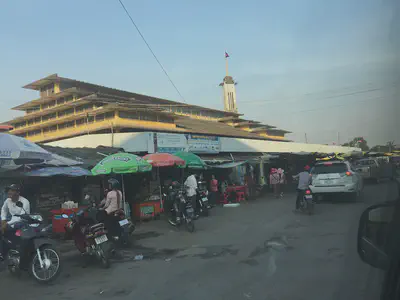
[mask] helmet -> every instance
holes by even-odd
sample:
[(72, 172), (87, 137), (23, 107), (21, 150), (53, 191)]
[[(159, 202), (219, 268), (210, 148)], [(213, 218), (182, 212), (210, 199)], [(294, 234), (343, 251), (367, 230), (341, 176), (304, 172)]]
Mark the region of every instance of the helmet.
[(111, 185), (111, 189), (118, 189), (120, 184), (119, 185), (119, 181), (113, 178), (112, 178), (108, 180), (109, 185)]
[(311, 169), (309, 165), (306, 165), (304, 168), (305, 171), (309, 171)]
[(11, 184), (10, 186), (6, 187), (5, 191), (6, 189), (6, 193), (7, 192), (11, 190), (18, 192), (20, 192), (20, 186), (17, 184)]

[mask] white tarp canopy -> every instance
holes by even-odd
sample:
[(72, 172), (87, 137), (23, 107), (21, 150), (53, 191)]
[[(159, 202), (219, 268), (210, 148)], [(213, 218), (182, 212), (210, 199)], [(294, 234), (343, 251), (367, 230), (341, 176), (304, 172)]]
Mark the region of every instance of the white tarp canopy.
[(50, 153), (36, 144), (23, 138), (17, 136), (4, 133), (0, 133), (0, 160), (4, 159), (9, 160), (21, 159), (30, 160), (50, 160), (52, 157), (51, 153)]

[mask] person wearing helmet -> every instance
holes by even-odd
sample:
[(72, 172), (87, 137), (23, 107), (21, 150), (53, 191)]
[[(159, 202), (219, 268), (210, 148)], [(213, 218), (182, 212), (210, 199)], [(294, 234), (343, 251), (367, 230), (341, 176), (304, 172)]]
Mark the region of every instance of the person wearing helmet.
[(301, 200), (304, 195), (305, 191), (308, 189), (311, 182), (310, 167), (309, 165), (306, 165), (303, 172), (302, 172), (292, 177), (296, 180), (298, 180), (297, 194), (296, 203), (296, 211), (298, 211), (300, 207)]
[(118, 180), (112, 178), (108, 180), (108, 191), (105, 202), (103, 208), (107, 215), (111, 215), (118, 210), (122, 208), (123, 208), (123, 198), (122, 193), (119, 189), (120, 184)]
[[(25, 198), (20, 195), (20, 188), (18, 184), (13, 184), (6, 188), (6, 192), (8, 193), (8, 197), (5, 201), (1, 209), (1, 222), (0, 235), (8, 235), (10, 226), (20, 221), (20, 217), (15, 216), (17, 215), (24, 214), (30, 214), (30, 202)], [(4, 259), (3, 258), (3, 242), (0, 237), (0, 260)], [(22, 202), (22, 207), (17, 206), (17, 202)], [(9, 216), (11, 218), (8, 220)]]
[(118, 231), (119, 227), (118, 223), (115, 217), (115, 212), (123, 208), (123, 198), (122, 193), (119, 189), (120, 184), (118, 180), (112, 178), (108, 180), (108, 192), (105, 198), (104, 204), (101, 210), (104, 211), (104, 217), (103, 215), (105, 225), (108, 230), (113, 233)]

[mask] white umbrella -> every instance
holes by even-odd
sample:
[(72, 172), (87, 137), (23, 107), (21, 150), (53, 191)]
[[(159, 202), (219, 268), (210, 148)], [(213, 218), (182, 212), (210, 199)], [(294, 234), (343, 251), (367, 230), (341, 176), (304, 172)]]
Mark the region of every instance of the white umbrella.
[(23, 159), (32, 160), (36, 159), (41, 160), (50, 160), (52, 157), (51, 153), (45, 150), (36, 144), (25, 139), (17, 136), (4, 133), (0, 133), (0, 160), (7, 159)]

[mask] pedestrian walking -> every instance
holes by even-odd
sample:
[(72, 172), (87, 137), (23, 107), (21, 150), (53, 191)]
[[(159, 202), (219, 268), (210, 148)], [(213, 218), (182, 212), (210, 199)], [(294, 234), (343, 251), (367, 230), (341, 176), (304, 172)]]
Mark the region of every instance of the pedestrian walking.
[(283, 198), (286, 184), (287, 182), (285, 173), (284, 169), (280, 168), (279, 168), (277, 172), (278, 172), (279, 176), (279, 181), (280, 179), (279, 185), (280, 197)]
[(274, 195), (277, 198), (279, 198), (279, 192), (280, 178), (277, 169), (273, 168), (270, 173), (270, 185), (272, 186)]
[(209, 197), (210, 204), (211, 206), (215, 206), (217, 204), (218, 196), (219, 196), (218, 185), (219, 184), (217, 178), (216, 180), (215, 175), (212, 175), (212, 178), (210, 182), (210, 199)]

